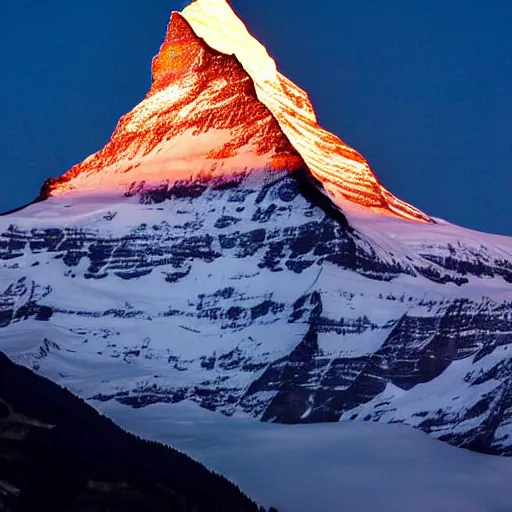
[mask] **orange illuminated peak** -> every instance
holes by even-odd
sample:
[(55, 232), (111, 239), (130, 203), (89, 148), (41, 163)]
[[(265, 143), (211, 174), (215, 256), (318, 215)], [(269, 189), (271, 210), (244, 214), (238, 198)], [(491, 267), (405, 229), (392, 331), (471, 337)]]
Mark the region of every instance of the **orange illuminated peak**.
[(391, 213), (405, 218), (423, 221), (430, 221), (428, 217), (419, 210), (396, 198), (380, 184), (366, 161), (359, 153), (336, 137), (319, 126), (312, 106), (307, 94), (297, 86), (278, 72), (275, 64), (264, 47), (253, 37), (225, 0), (196, 0), (181, 13), (191, 25), (197, 35), (204, 39), (209, 46), (223, 53), (236, 55), (253, 80), (260, 101), (266, 105), (276, 118), (281, 128), (292, 144), (302, 157), (312, 173), (323, 185), (335, 202), (342, 206), (346, 200), (377, 211)]
[(171, 20), (168, 26), (166, 37), (158, 55), (154, 57), (152, 65), (152, 73), (153, 81), (151, 90), (149, 94), (153, 94), (158, 91), (164, 89), (171, 84), (176, 81), (178, 77), (197, 71), (200, 63), (201, 56), (204, 50), (204, 44), (195, 34), (188, 24), (178, 13), (174, 12), (171, 16)]
[(72, 192), (125, 192), (139, 182), (149, 186), (185, 179), (191, 180), (227, 176), (249, 169), (258, 169), (291, 171), (306, 165), (335, 204), (345, 210), (353, 204), (378, 212), (426, 222), (430, 219), (420, 211), (395, 197), (380, 184), (364, 158), (336, 136), (320, 127), (307, 93), (278, 72), (276, 65), (264, 46), (251, 36), (244, 25), (225, 0), (196, 0), (180, 14), (173, 12), (164, 42), (152, 65), (153, 84), (146, 98), (129, 113), (122, 117), (109, 143), (102, 149), (60, 177), (46, 182), (41, 193), (44, 197)]
[(121, 118), (109, 143), (102, 149), (58, 178), (47, 180), (41, 193), (41, 197), (55, 196), (74, 192), (87, 193), (124, 193), (141, 183), (148, 187), (157, 186), (179, 180), (225, 179), (246, 169), (294, 170), (305, 165), (286, 137), (269, 109), (258, 100), (252, 80), (234, 56), (223, 54), (211, 48), (195, 34), (187, 21), (179, 13), (173, 13), (164, 42), (159, 53), (152, 61), (153, 84), (146, 98), (130, 112)]

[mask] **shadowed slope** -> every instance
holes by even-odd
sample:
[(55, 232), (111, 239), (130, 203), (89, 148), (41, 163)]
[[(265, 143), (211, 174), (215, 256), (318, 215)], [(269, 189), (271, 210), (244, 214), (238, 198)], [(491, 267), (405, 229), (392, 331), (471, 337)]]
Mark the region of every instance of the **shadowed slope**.
[(203, 466), (180, 452), (156, 443), (144, 441), (122, 430), (106, 417), (102, 416), (80, 399), (53, 383), (12, 362), (0, 351), (0, 510), (16, 512), (72, 510), (76, 512), (121, 510), (126, 511), (174, 511), (178, 512), (257, 511), (258, 507), (226, 479), (209, 471)]

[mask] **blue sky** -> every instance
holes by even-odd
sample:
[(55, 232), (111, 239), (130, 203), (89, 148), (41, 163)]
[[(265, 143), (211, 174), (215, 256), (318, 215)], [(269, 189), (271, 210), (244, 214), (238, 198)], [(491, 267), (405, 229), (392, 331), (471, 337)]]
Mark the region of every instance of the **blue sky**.
[[(431, 214), (476, 229), (512, 235), (512, 3), (507, 0), (473, 1), (469, 0), (414, 2), (407, 0), (327, 0), (316, 4), (300, 0), (232, 0), (232, 4), (252, 31), (267, 47), (282, 71), (310, 93), (321, 123), (361, 152), (370, 162), (378, 177), (393, 193)], [(102, 146), (108, 139), (120, 116), (140, 101), (150, 86), (150, 63), (163, 38), (170, 11), (179, 10), (187, 3), (180, 0), (92, 0), (85, 2), (10, 0), (4, 5), (0, 19), (0, 103), (0, 210), (10, 209), (34, 199), (45, 177), (58, 175)]]

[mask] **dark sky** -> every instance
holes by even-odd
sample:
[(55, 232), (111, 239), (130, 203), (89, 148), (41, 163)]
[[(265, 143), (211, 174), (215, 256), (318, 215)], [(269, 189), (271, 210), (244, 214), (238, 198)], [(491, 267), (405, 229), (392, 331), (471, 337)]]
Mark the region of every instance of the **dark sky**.
[[(428, 0), (325, 0), (321, 3), (302, 0), (232, 0), (233, 4), (251, 30), (269, 49), (281, 71), (309, 92), (322, 124), (360, 151), (370, 162), (378, 177), (393, 193), (431, 214), (476, 229), (512, 235), (512, 3), (508, 0)], [(46, 176), (58, 175), (102, 146), (109, 138), (119, 118), (141, 100), (150, 86), (150, 63), (163, 38), (170, 11), (182, 9), (187, 3), (180, 0), (90, 0), (82, 3), (65, 0), (5, 0), (0, 13), (0, 210), (10, 209), (33, 199)]]

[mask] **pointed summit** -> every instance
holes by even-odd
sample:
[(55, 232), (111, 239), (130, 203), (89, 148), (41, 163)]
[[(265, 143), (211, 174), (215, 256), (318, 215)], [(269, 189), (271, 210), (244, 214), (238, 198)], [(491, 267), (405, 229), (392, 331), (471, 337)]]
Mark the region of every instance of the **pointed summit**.
[(282, 130), (299, 153), (314, 176), (319, 179), (333, 200), (343, 208), (348, 206), (343, 204), (348, 201), (383, 213), (387, 212), (410, 219), (428, 221), (428, 217), (419, 210), (396, 198), (379, 183), (366, 160), (356, 151), (334, 135), (319, 126), (312, 106), (307, 93), (278, 72), (275, 63), (270, 57), (265, 49), (248, 31), (246, 27), (231, 8), (226, 0), (196, 0), (183, 10), (183, 15), (189, 22), (197, 35), (204, 39), (209, 46), (223, 53), (236, 55), (255, 83), (258, 99), (268, 107), (277, 120)]
[(154, 57), (152, 65), (152, 75), (153, 81), (150, 95), (169, 86), (181, 76), (198, 71), (201, 63), (201, 55), (207, 49), (205, 43), (197, 37), (190, 26), (178, 13), (174, 12), (171, 16), (171, 20), (168, 26), (167, 33), (158, 55)]
[(181, 14), (173, 13), (160, 52), (153, 60), (152, 70), (153, 82), (147, 98), (121, 119), (109, 143), (100, 151), (76, 166), (59, 178), (48, 180), (43, 188), (43, 197), (77, 191), (84, 192), (125, 191), (136, 184), (157, 185), (183, 179), (193, 180), (201, 176), (216, 176), (266, 168), (288, 170), (306, 166), (335, 204), (344, 210), (349, 210), (353, 205), (409, 219), (428, 222), (429, 218), (420, 211), (395, 197), (380, 184), (367, 162), (360, 154), (331, 133), (320, 127), (307, 93), (278, 72), (276, 65), (264, 46), (252, 36), (226, 0), (195, 0)]
[(135, 189), (157, 187), (177, 181), (220, 179), (258, 169), (292, 171), (305, 164), (285, 136), (268, 108), (258, 100), (252, 80), (235, 57), (214, 50), (195, 34), (188, 22), (178, 13), (173, 13), (164, 42), (152, 65), (153, 84), (144, 100), (120, 120), (108, 144), (60, 177), (47, 180), (41, 192), (41, 198), (72, 193), (121, 195)]

